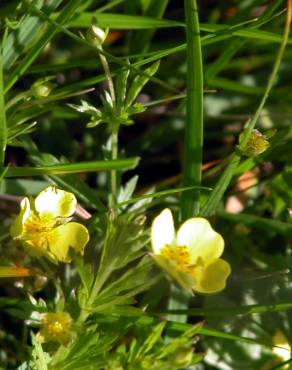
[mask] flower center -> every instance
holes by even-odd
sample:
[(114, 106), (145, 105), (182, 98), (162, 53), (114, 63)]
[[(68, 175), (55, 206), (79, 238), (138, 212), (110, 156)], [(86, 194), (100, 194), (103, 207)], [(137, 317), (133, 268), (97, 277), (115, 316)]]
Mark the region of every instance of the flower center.
[(58, 321), (57, 321), (53, 323), (48, 325), (48, 332), (49, 332), (52, 337), (53, 335), (53, 337), (63, 333), (64, 329), (62, 323)]
[(191, 255), (188, 248), (185, 246), (181, 246), (175, 247), (168, 245), (167, 245), (161, 249), (160, 254), (174, 263), (175, 263), (177, 270), (194, 275), (195, 271), (195, 267), (191, 262)]
[(24, 227), (24, 233), (22, 239), (28, 241), (37, 248), (42, 248), (47, 249), (48, 245), (54, 242), (55, 236), (50, 232), (55, 228), (57, 220), (49, 214), (43, 215), (40, 216), (32, 212), (32, 213), (29, 217), (25, 222)]
[(61, 341), (66, 340), (70, 332), (71, 322), (71, 318), (69, 314), (65, 312), (61, 312), (59, 313), (49, 313), (45, 314), (42, 320), (42, 326), (41, 330), (43, 335), (44, 335), (46, 340), (54, 340)]
[(30, 234), (40, 233), (45, 232), (53, 228), (56, 221), (51, 215), (47, 215), (40, 217), (34, 214), (32, 214), (25, 222), (25, 233)]

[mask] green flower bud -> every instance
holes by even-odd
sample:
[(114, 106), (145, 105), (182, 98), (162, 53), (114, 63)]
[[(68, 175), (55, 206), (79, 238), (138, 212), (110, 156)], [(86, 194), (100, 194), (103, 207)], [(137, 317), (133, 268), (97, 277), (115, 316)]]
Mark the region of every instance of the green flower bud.
[(94, 43), (94, 45), (98, 46), (102, 45), (105, 40), (107, 36), (108, 32), (107, 30), (105, 31), (95, 25), (93, 25), (87, 30), (86, 35), (86, 37), (88, 41)]
[[(250, 137), (247, 143), (243, 149), (243, 153), (245, 156), (252, 157), (257, 156), (261, 154), (267, 150), (270, 145), (267, 136), (258, 131), (258, 130), (254, 129), (251, 133)], [(244, 133), (241, 133), (239, 137), (239, 143), (241, 143), (242, 142)]]
[(42, 79), (37, 81), (32, 85), (32, 91), (33, 95), (37, 98), (44, 98), (48, 97), (55, 86), (54, 84), (50, 82), (45, 80), (46, 79)]
[(173, 364), (180, 368), (184, 368), (188, 367), (191, 363), (193, 359), (193, 350), (190, 348), (183, 348), (183, 347), (177, 349), (173, 356), (172, 361)]

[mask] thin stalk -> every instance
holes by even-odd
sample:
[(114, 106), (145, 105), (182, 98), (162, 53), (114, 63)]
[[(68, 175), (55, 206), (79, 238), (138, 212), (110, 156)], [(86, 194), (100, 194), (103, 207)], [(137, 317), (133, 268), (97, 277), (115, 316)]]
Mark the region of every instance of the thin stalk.
[[(115, 170), (110, 171), (111, 176), (111, 180), (110, 178), (111, 186), (110, 206), (113, 210), (115, 208), (117, 199), (117, 171)], [(117, 159), (118, 155), (118, 129), (113, 128), (112, 133), (112, 159)]]
[(0, 53), (0, 166), (2, 167), (4, 166), (5, 154), (7, 142), (7, 129), (6, 116), (6, 112), (4, 96), (3, 70), (2, 55), (3, 54), (2, 50), (2, 46), (1, 44)]
[(109, 90), (110, 94), (113, 104), (114, 108), (116, 105), (116, 101), (114, 85), (111, 75), (110, 69), (106, 58), (103, 53), (101, 46), (99, 48), (99, 56), (103, 67), (108, 85)]
[[(187, 43), (187, 97), (186, 101), (187, 107), (187, 113), (185, 133), (184, 152), (184, 165), (182, 186), (200, 186), (201, 182), (202, 160), (203, 132), (203, 70), (198, 9), (196, 0), (185, 0), (186, 35)], [(198, 189), (188, 192), (184, 192), (181, 197), (181, 222), (191, 217), (198, 215), (200, 208), (200, 190)], [(188, 308), (189, 295), (187, 292), (172, 285), (170, 295), (168, 306), (169, 310), (186, 309)], [(168, 320), (183, 322), (187, 321), (187, 315), (168, 315)]]
[(284, 32), (282, 40), (274, 65), (263, 96), (257, 109), (253, 117), (247, 126), (242, 140), (231, 157), (227, 167), (211, 194), (202, 210), (202, 215), (206, 217), (210, 215), (215, 211), (225, 192), (241, 159), (242, 151), (246, 145), (262, 111), (267, 99), (268, 98), (276, 78), (288, 41), (289, 34), (291, 26), (292, 12), (292, 0), (287, 0), (287, 12)]
[[(115, 89), (110, 70), (109, 65), (106, 58), (104, 54), (101, 46), (98, 47), (99, 52), (99, 56), (103, 67), (108, 85), (109, 91), (111, 98), (114, 112), (117, 116), (119, 113), (117, 109)], [(111, 191), (109, 199), (109, 206), (114, 209), (116, 204), (117, 196), (117, 171), (113, 169), (110, 173), (110, 189)], [(111, 145), (111, 159), (118, 159), (118, 133), (119, 129), (116, 124), (111, 127), (112, 132), (111, 135), (112, 140)]]
[[(200, 186), (201, 182), (202, 153), (203, 139), (203, 71), (200, 34), (198, 13), (198, 9), (196, 0), (185, 0), (186, 33), (187, 45), (187, 97), (186, 101), (187, 107), (187, 112), (185, 133), (184, 152), (183, 186)], [(200, 207), (200, 190), (196, 190), (192, 192), (183, 193), (181, 199), (181, 220), (183, 221), (188, 218), (198, 215)]]

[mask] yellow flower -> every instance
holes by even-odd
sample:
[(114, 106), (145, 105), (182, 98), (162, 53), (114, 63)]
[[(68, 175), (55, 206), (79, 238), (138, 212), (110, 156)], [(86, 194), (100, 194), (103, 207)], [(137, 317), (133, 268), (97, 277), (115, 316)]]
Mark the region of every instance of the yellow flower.
[(55, 313), (51, 312), (52, 313), (47, 313), (43, 314), (41, 322), (41, 328), (39, 334), (41, 341), (44, 342), (52, 341), (64, 344), (69, 341), (71, 334), (70, 330), (71, 330), (72, 319), (69, 313), (65, 312), (59, 312)]
[(288, 340), (284, 334), (281, 330), (277, 329), (272, 338), (272, 342), (273, 346), (272, 351), (275, 356), (275, 358), (270, 360), (264, 364), (261, 368), (261, 370), (269, 370), (277, 366), (278, 365), (277, 369), (281, 370), (288, 369), (290, 364), (286, 364), (280, 367), (279, 366), (280, 364), (289, 360), (290, 360), (291, 356), (291, 347)]
[[(291, 348), (289, 343), (286, 337), (281, 330), (277, 330), (274, 335), (272, 339), (273, 345), (276, 347), (273, 347), (273, 352), (283, 363), (291, 358)], [(286, 366), (289, 367), (289, 366), (290, 365)]]
[(183, 223), (176, 234), (172, 216), (170, 209), (165, 209), (154, 219), (151, 230), (152, 248), (153, 252), (152, 256), (157, 263), (174, 279), (184, 288), (190, 292), (195, 291), (201, 293), (217, 293), (225, 288), (227, 278), (231, 272), (230, 266), (225, 260), (218, 258), (222, 255), (224, 248), (224, 241), (221, 235), (214, 231), (208, 221), (203, 218), (193, 218), (189, 219)]
[(71, 247), (82, 255), (89, 238), (87, 227), (75, 222), (70, 222), (71, 218), (75, 211), (77, 204), (74, 194), (49, 186), (38, 195), (35, 200), (26, 197), (21, 202), (21, 209), (19, 215), (15, 217), (10, 228), (10, 233), (13, 238), (21, 241), (23, 245), (31, 255), (38, 256), (44, 256), (53, 261), (70, 262), (69, 249)]

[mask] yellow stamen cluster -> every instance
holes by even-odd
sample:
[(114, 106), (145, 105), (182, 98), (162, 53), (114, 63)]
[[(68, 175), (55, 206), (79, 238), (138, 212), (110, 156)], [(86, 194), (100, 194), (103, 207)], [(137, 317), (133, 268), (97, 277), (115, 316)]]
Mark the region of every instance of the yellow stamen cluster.
[(43, 341), (53, 341), (63, 343), (67, 342), (70, 338), (70, 333), (72, 321), (71, 316), (66, 312), (58, 312), (56, 313), (48, 313), (44, 314), (42, 320), (41, 325), (40, 336)]
[(174, 263), (175, 263), (176, 267), (179, 271), (185, 272), (194, 275), (195, 271), (194, 270), (195, 266), (191, 264), (191, 255), (188, 248), (185, 246), (181, 246), (175, 247), (168, 245), (167, 245), (161, 249), (160, 254), (166, 258)]

